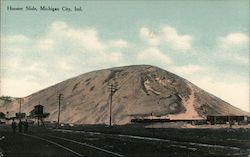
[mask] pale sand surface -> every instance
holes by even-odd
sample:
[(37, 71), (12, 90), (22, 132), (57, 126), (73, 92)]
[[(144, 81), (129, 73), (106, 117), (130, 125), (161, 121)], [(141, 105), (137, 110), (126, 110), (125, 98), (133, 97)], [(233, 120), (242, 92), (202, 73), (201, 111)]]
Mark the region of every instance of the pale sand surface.
[[(113, 94), (112, 113), (112, 124), (125, 124), (130, 123), (130, 120), (136, 118), (148, 118), (152, 112), (155, 118), (187, 119), (200, 119), (208, 114), (226, 114), (231, 113), (240, 115), (245, 113), (214, 96), (204, 91), (185, 79), (159, 68), (146, 65), (131, 66), (100, 70), (84, 74), (67, 80), (30, 95), (26, 97), (22, 98), (22, 107), (21, 111), (28, 115), (35, 105), (40, 104), (44, 105), (44, 111), (51, 113), (47, 121), (57, 121), (58, 109), (58, 93), (64, 94), (61, 103), (61, 122), (67, 123), (86, 124), (109, 124), (109, 118), (110, 91), (108, 87), (109, 82), (115, 82), (118, 84), (117, 91)], [(8, 118), (16, 115), (14, 114), (19, 111), (19, 102), (15, 101), (5, 106), (0, 106), (0, 112), (9, 112)]]

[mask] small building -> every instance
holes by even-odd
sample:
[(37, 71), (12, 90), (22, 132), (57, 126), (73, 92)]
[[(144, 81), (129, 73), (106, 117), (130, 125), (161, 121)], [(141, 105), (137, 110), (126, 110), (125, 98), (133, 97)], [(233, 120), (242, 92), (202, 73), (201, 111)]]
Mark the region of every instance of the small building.
[(33, 107), (35, 108), (30, 112), (30, 115), (42, 115), (43, 113), (43, 108), (45, 107), (40, 104), (37, 105)]
[(43, 119), (48, 117), (49, 115), (49, 113), (45, 113), (44, 110), (44, 106), (40, 104), (37, 105), (33, 107), (35, 108), (31, 111), (30, 110), (30, 115), (27, 117), (37, 119), (38, 124), (39, 126), (39, 122), (40, 120), (42, 124), (45, 125), (44, 122), (44, 120)]

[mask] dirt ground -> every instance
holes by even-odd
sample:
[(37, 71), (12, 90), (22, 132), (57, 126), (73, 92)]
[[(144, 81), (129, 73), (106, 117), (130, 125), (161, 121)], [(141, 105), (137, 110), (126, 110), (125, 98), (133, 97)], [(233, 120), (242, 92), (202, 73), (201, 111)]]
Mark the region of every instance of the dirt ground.
[[(45, 157), (60, 156), (98, 156), (123, 156), (132, 157), (139, 156), (158, 157), (167, 156), (171, 157), (188, 156), (201, 157), (230, 156), (247, 157), (250, 153), (250, 129), (196, 129), (186, 129), (166, 128), (162, 129), (146, 128), (131, 126), (116, 126), (108, 127), (103, 125), (71, 126), (67, 126), (56, 128), (52, 126), (47, 128), (35, 126), (31, 126), (27, 134), (19, 133), (13, 133), (10, 126), (4, 126), (2, 125), (0, 129), (0, 137), (4, 136), (4, 139), (0, 141), (0, 150), (4, 156), (13, 157), (21, 156), (26, 157), (41, 156)], [(92, 148), (97, 147), (98, 149)]]

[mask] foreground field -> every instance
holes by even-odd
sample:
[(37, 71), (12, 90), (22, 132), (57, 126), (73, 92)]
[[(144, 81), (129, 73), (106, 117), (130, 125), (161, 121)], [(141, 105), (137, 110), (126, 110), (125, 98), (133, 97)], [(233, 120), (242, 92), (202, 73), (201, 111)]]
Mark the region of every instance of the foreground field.
[(115, 126), (111, 127), (101, 126), (87, 126), (67, 127), (55, 128), (31, 127), (27, 134), (19, 133), (15, 134), (11, 132), (10, 126), (1, 126), (1, 135), (6, 137), (1, 141), (0, 146), (4, 155), (9, 157), (22, 156), (28, 157), (39, 156), (44, 157), (60, 156), (64, 157), (69, 156), (85, 156), (90, 157), (113, 156), (124, 156), (128, 157), (139, 156), (153, 157), (164, 156), (174, 157), (185, 156), (205, 156), (209, 157), (222, 156), (238, 156), (247, 157), (250, 153), (250, 129), (147, 129), (139, 127), (129, 126)]

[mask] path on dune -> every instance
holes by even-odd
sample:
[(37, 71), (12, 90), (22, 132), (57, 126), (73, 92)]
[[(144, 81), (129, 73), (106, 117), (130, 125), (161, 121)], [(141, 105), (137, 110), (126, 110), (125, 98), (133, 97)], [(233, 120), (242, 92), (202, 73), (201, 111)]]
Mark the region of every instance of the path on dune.
[(184, 106), (186, 109), (185, 113), (178, 114), (172, 115), (169, 116), (171, 120), (172, 119), (204, 119), (200, 116), (199, 115), (195, 109), (194, 104), (195, 106), (195, 98), (194, 91), (191, 85), (189, 85), (190, 91), (191, 89), (191, 94), (189, 95), (189, 99), (187, 100), (183, 99), (182, 102)]

